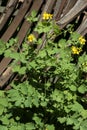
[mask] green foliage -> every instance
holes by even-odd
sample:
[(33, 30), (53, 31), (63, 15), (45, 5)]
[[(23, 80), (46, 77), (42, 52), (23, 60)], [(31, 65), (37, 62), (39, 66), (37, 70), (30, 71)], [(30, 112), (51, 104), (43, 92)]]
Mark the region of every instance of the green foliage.
[[(40, 36), (31, 46), (25, 40), (21, 47), (21, 51), (17, 52), (14, 49), (18, 42), (13, 39), (9, 41), (9, 45), (5, 46), (5, 52), (3, 51), (5, 57), (10, 57), (13, 59), (13, 63), (11, 65), (13, 72), (18, 74), (18, 80), (14, 81), (11, 85), (12, 89), (4, 92), (0, 90), (0, 129), (3, 130), (68, 130), (66, 129), (75, 130), (87, 130), (87, 105), (86, 107), (87, 101), (86, 99), (87, 87), (86, 69), (87, 65), (87, 54), (83, 51), (81, 55), (76, 55), (72, 54), (71, 45), (79, 45), (78, 39), (80, 35), (75, 32), (71, 33), (72, 29), (72, 26), (66, 30), (60, 31), (57, 25), (51, 20), (46, 21), (46, 20), (43, 21), (38, 24), (35, 29), (37, 33), (45, 36), (44, 43)], [(33, 12), (29, 20), (35, 22), (37, 20), (35, 12)], [(34, 48), (39, 46), (44, 45), (44, 48), (38, 49)], [(65, 34), (68, 30), (69, 38), (67, 39)]]
[(29, 18), (28, 16), (26, 19), (28, 22), (37, 22), (38, 21), (38, 17), (36, 17), (37, 13), (34, 9), (34, 12), (33, 10)]
[(6, 48), (5, 44), (1, 39), (0, 42), (0, 54), (1, 56), (4, 52)]

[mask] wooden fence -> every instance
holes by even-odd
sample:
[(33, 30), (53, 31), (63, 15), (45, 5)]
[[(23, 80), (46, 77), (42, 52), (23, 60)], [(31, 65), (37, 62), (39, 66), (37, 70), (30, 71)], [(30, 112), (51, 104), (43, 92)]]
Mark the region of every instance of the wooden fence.
[[(32, 23), (30, 23), (26, 21), (26, 17), (31, 15), (32, 10), (36, 10), (39, 16), (40, 16), (39, 21), (40, 21), (42, 17), (41, 17), (44, 12), (52, 13), (54, 19), (61, 29), (63, 28), (75, 19), (77, 19), (78, 23), (78, 26), (76, 27), (76, 31), (82, 35), (84, 36), (87, 35), (87, 0), (24, 0), (24, 2), (20, 2), (17, 0), (9, 0), (5, 6), (3, 3), (0, 3), (0, 37), (5, 43), (9, 41), (10, 38), (15, 37), (13, 38), (17, 37), (19, 45), (20, 47), (29, 29), (32, 28)], [(0, 59), (0, 88), (3, 89), (8, 89), (9, 87), (10, 82), (16, 78), (16, 75), (14, 74), (9, 66), (13, 59), (4, 57)], [(45, 40), (45, 38), (43, 35), (43, 40)], [(19, 31), (16, 30), (19, 28)], [(33, 29), (32, 30), (33, 32)]]

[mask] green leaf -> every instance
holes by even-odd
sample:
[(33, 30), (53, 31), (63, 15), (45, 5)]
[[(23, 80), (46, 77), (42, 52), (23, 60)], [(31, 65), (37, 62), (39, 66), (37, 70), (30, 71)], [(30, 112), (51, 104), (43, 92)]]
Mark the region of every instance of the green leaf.
[(58, 120), (61, 124), (67, 121), (65, 120), (68, 118), (64, 117), (58, 117)]
[(55, 129), (54, 125), (47, 125), (46, 130), (55, 130)]
[(36, 124), (40, 124), (41, 123), (41, 119), (35, 114), (34, 118), (33, 116), (33, 120), (34, 120)]
[(22, 75), (26, 73), (26, 67), (21, 67), (19, 73), (19, 74), (23, 74)]
[(30, 16), (25, 19), (30, 22), (34, 22), (38, 21), (38, 17), (36, 17), (37, 13), (35, 10), (32, 11)]
[(42, 59), (43, 58), (47, 55), (45, 50), (42, 50), (40, 51), (38, 57), (39, 55)]
[(80, 113), (83, 118), (83, 119), (87, 119), (87, 110), (82, 110), (84, 111), (80, 111), (82, 112)]
[[(0, 130), (7, 130), (9, 129), (5, 126), (0, 125)], [(11, 130), (13, 130), (12, 128)]]
[(2, 105), (0, 105), (0, 114), (1, 116), (4, 110), (4, 106)]
[(0, 97), (4, 97), (4, 91), (0, 90)]
[(52, 100), (57, 101), (55, 102), (61, 103), (63, 100), (63, 93), (62, 95), (61, 91), (59, 91), (56, 89), (55, 89), (51, 96), (52, 96)]
[(18, 52), (14, 52), (9, 49), (5, 51), (5, 57), (9, 57), (18, 61), (20, 61), (20, 54)]
[(20, 124), (17, 126), (17, 130), (24, 130), (25, 129), (25, 125), (24, 124)]
[(31, 109), (32, 105), (32, 97), (30, 96), (29, 98), (28, 96), (24, 103), (25, 107), (30, 107)]
[(6, 50), (4, 55), (5, 57), (9, 57), (12, 52), (9, 48), (8, 50)]
[(35, 127), (33, 123), (27, 123), (26, 126), (26, 130), (35, 130)]
[(26, 67), (21, 67), (18, 65), (13, 68), (13, 72), (17, 72), (22, 75), (26, 73)]
[(37, 44), (41, 44), (42, 43), (42, 39), (40, 37), (37, 42)]
[(72, 40), (77, 41), (78, 41), (78, 40), (80, 36), (80, 34), (76, 32), (72, 32), (74, 33), (71, 33), (71, 36)]
[(20, 54), (16, 52), (11, 53), (13, 52), (11, 52), (10, 56), (11, 58), (16, 60), (19, 61), (20, 61)]
[(87, 130), (87, 119), (86, 119), (82, 121), (80, 125), (80, 130)]
[(21, 105), (23, 101), (21, 97), (19, 99), (15, 101), (15, 106), (20, 106)]
[(77, 89), (75, 85), (72, 85), (69, 87), (71, 91), (75, 92)]
[(28, 53), (27, 51), (23, 53), (20, 53), (19, 58), (20, 56), (20, 62), (23, 63), (27, 63), (26, 56)]
[(9, 123), (9, 119), (5, 116), (3, 116), (1, 120), (3, 123), (3, 124), (8, 125)]
[(20, 90), (23, 95), (27, 95), (28, 94), (28, 90), (26, 86), (26, 84), (21, 84), (20, 86)]
[(31, 17), (34, 17), (32, 18), (36, 17), (37, 13), (34, 9), (31, 14)]
[(61, 39), (59, 42), (59, 47), (64, 48), (66, 44), (66, 40), (65, 39)]
[(17, 39), (11, 38), (7, 44), (6, 43), (7, 48), (11, 47), (15, 44), (17, 43)]
[(87, 127), (81, 126), (80, 125), (80, 130), (87, 130)]
[(81, 85), (78, 89), (78, 92), (82, 93), (83, 95), (87, 90), (86, 86)]
[(12, 126), (8, 129), (11, 130), (18, 130), (17, 126)]
[(71, 118), (67, 118), (67, 125), (72, 125), (73, 123), (73, 119)]
[(37, 107), (39, 106), (39, 99), (37, 97), (32, 99), (32, 103)]
[(29, 64), (29, 66), (33, 67), (31, 68), (36, 68), (37, 65), (35, 61), (31, 61)]
[(1, 56), (4, 52), (6, 48), (5, 44), (1, 39), (0, 42), (0, 54)]
[(41, 105), (42, 107), (46, 107), (47, 106), (47, 102), (45, 101), (41, 101)]
[(19, 72), (20, 71), (20, 67), (21, 66), (17, 65), (13, 67), (12, 71), (15, 72)]
[(8, 103), (7, 98), (0, 98), (0, 104), (6, 107), (8, 106)]
[(72, 111), (81, 112), (83, 110), (83, 106), (77, 102), (75, 102), (75, 103), (71, 105), (71, 109)]

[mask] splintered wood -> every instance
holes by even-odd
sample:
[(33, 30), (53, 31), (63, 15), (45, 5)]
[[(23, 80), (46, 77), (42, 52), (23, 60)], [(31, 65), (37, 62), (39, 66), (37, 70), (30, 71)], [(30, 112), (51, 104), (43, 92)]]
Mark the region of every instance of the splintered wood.
[(19, 2), (24, 2), (24, 0), (19, 0)]

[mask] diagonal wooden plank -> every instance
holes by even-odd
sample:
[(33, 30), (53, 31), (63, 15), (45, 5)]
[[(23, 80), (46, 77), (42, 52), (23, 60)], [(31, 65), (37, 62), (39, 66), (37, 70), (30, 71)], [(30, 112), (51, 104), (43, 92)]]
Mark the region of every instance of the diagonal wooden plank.
[(85, 35), (87, 34), (87, 15), (86, 15), (81, 24), (76, 31), (80, 34), (84, 36)]
[(14, 19), (11, 24), (5, 32), (1, 38), (1, 40), (5, 41), (6, 42), (11, 38), (14, 33), (21, 22), (25, 15), (28, 10), (28, 8), (29, 8), (32, 1), (33, 0), (28, 0), (27, 2), (26, 0), (20, 9), (18, 13)]
[[(10, 79), (13, 74), (11, 70), (10, 71), (8, 75), (8, 72), (6, 77), (6, 74), (4, 78), (3, 75), (0, 77), (1, 81), (0, 79), (0, 85), (2, 88), (9, 79)], [(42, 16), (43, 13), (45, 12), (49, 12), (49, 14), (52, 10), (55, 2), (55, 0), (53, 2), (53, 4), (50, 0), (50, 3), (48, 0), (43, 10), (41, 16)], [(50, 6), (51, 3), (53, 5)], [(42, 18), (42, 17), (39, 19), (41, 20)], [(7, 67), (7, 69), (6, 72), (8, 69)]]
[(1, 14), (0, 19), (0, 32), (6, 23), (8, 19), (11, 15), (13, 11), (14, 10), (18, 0), (9, 0), (9, 2), (8, 2), (6, 7), (3, 13)]
[[(3, 71), (1, 70), (3, 72), (6, 68), (6, 71), (5, 71), (0, 78), (0, 86), (3, 86), (9, 79), (12, 75), (13, 74), (10, 68), (10, 71), (8, 71), (9, 69), (7, 67), (9, 63), (10, 63), (12, 59), (10, 58), (4, 58), (2, 62), (2, 65), (0, 64), (2, 67), (4, 64)], [(18, 34), (18, 36), (17, 36), (19, 40), (19, 44), (22, 44), (22, 42), (29, 28), (31, 27), (32, 23), (29, 24), (26, 20), (25, 20)], [(30, 14), (33, 10), (39, 11), (40, 8), (43, 2), (42, 0), (39, 1), (35, 0), (29, 12), (29, 16)], [(5, 72), (5, 75), (3, 75), (4, 74)], [(38, 3), (38, 7), (37, 5)], [(1, 66), (0, 68), (1, 69)]]
[[(29, 2), (29, 4), (25, 3), (24, 4), (20, 10), (17, 15), (14, 19), (12, 23), (9, 27), (5, 34), (2, 36), (1, 40), (5, 41), (6, 42), (7, 42), (13, 33), (20, 23), (27, 11), (31, 3), (31, 0)], [(10, 61), (10, 58), (4, 58), (0, 63), (0, 74), (4, 71), (7, 64), (10, 63), (11, 59)], [(22, 11), (22, 12), (21, 13), (21, 11)], [(22, 14), (23, 14), (23, 15), (22, 16)]]
[(66, 5), (64, 9), (62, 14), (63, 16), (68, 13), (70, 9), (74, 6), (77, 1), (78, 0), (68, 0)]
[[(59, 19), (64, 8), (67, 1), (65, 0), (61, 1), (63, 0), (60, 1), (58, 0), (56, 4), (55, 11), (54, 11), (56, 14), (55, 19), (58, 20), (59, 20)], [(59, 8), (57, 9), (58, 4), (60, 4)]]
[(62, 28), (71, 21), (73, 20), (71, 19), (73, 19), (85, 9), (87, 8), (87, 0), (77, 0), (76, 4), (75, 4), (71, 10), (63, 17), (59, 20), (58, 19), (57, 23), (60, 27), (61, 28)]

